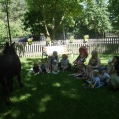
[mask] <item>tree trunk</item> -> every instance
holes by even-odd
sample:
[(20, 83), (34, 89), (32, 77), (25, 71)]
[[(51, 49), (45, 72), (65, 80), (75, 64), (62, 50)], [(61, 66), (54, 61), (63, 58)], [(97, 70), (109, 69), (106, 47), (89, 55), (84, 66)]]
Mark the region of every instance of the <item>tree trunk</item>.
[(6, 4), (5, 2), (6, 9), (7, 19), (7, 24), (9, 36), (10, 44), (12, 43), (11, 36), (10, 27), (9, 22), (9, 18), (8, 5), (8, 0)]

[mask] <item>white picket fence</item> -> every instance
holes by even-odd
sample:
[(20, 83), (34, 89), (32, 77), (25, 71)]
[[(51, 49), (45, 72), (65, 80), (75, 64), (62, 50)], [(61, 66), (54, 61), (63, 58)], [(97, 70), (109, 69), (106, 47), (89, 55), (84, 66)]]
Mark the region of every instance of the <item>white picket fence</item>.
[[(83, 43), (83, 39), (78, 39), (73, 41), (75, 42), (71, 43), (70, 44), (70, 40), (59, 40), (54, 42), (57, 42), (57, 45), (63, 45), (63, 44), (68, 46), (68, 48), (72, 50), (74, 54), (78, 54), (79, 52), (79, 48), (82, 46), (87, 46), (87, 45), (89, 46), (88, 51), (90, 53), (93, 51), (91, 50), (96, 50), (100, 53), (109, 54), (119, 54), (119, 38), (107, 38), (103, 39), (89, 39), (87, 43)], [(18, 55), (22, 57), (38, 57), (42, 55), (42, 46), (46, 46), (46, 42), (44, 41), (40, 41), (36, 42), (33, 42), (32, 45), (28, 45), (27, 41), (26, 43), (21, 42), (23, 43), (16, 43), (17, 51)], [(4, 46), (2, 45), (0, 45), (1, 47), (0, 46), (0, 50), (1, 52)], [(52, 43), (51, 45), (53, 45)], [(56, 46), (56, 43), (55, 44)]]

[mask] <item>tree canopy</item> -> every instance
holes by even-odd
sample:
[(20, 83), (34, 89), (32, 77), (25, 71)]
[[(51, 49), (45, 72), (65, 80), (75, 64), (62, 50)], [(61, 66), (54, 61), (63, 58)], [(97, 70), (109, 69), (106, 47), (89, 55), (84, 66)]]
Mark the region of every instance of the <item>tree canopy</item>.
[(119, 0), (67, 0), (0, 0), (0, 27), (1, 27), (0, 31), (0, 35), (1, 39), (8, 36), (7, 22), (6, 19), (7, 14), (5, 7), (5, 2), (9, 1), (8, 6), (8, 8), (9, 22), (11, 34), (12, 37), (24, 36), (29, 34), (40, 35), (46, 35), (44, 36), (49, 37), (53, 40), (57, 38), (55, 37), (58, 37), (58, 33), (59, 34), (65, 38), (68, 34), (73, 35), (77, 35), (83, 37), (83, 35), (88, 34), (95, 34), (97, 37), (97, 34), (103, 34), (107, 32), (117, 32), (118, 34), (119, 28), (118, 30), (119, 20), (119, 7), (118, 9), (119, 4)]

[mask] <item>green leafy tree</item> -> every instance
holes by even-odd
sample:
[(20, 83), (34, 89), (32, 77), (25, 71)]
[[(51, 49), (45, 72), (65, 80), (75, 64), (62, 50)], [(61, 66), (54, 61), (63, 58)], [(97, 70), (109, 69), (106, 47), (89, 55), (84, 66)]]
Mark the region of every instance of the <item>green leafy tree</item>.
[(5, 31), (6, 33), (6, 27), (4, 23), (5, 22), (0, 19), (0, 38), (2, 39), (6, 37)]
[[(25, 0), (4, 0), (0, 0), (0, 19), (5, 22), (4, 23), (6, 26), (8, 22), (7, 21), (7, 14), (6, 14), (7, 12), (6, 12), (8, 8), (9, 14), (8, 12), (9, 17), (9, 22), (11, 37), (15, 37), (24, 36), (30, 34), (29, 29), (28, 30), (24, 30), (24, 28), (25, 28), (23, 23), (24, 19), (24, 14), (26, 11), (27, 6)], [(6, 2), (8, 1), (8, 5), (6, 9)], [(6, 28), (6, 32), (5, 34), (7, 34), (7, 33), (8, 32)], [(7, 38), (7, 35), (6, 36)]]
[(9, 17), (9, 6), (11, 1), (9, 0), (0, 0), (0, 2), (3, 6), (6, 13), (6, 17), (8, 30), (10, 43), (11, 43), (11, 34), (10, 30)]
[(102, 1), (104, 0), (100, 1), (98, 0), (94, 2), (92, 2), (89, 4), (87, 6), (86, 10), (85, 23), (87, 26), (87, 27), (89, 30), (94, 29), (95, 31), (96, 37), (97, 35), (97, 33), (105, 34), (103, 33), (110, 31), (112, 27), (111, 28), (111, 23), (109, 18), (110, 14), (108, 10), (108, 9), (107, 5)]
[(111, 32), (119, 33), (119, 26), (118, 28), (119, 24), (119, 0), (109, 0), (109, 4), (108, 7), (109, 5), (110, 17), (113, 27), (113, 31)]
[[(32, 25), (34, 26), (38, 23), (41, 28), (43, 25), (45, 32), (46, 36), (48, 36), (52, 38), (50, 39), (55, 39), (55, 35), (57, 31), (62, 24), (64, 20), (65, 19), (70, 16), (70, 17), (74, 17), (75, 16), (80, 15), (82, 14), (83, 6), (82, 4), (79, 4), (83, 1), (79, 0), (50, 0), (52, 1), (48, 0), (27, 0), (28, 8), (28, 10), (29, 12), (38, 13), (37, 18), (38, 18), (39, 15), (41, 19), (38, 19), (34, 18), (37, 21), (33, 22), (32, 21)], [(27, 25), (29, 25), (30, 21), (29, 23), (27, 21)], [(26, 16), (27, 18), (29, 17), (27, 16)], [(32, 20), (33, 21), (33, 17)]]

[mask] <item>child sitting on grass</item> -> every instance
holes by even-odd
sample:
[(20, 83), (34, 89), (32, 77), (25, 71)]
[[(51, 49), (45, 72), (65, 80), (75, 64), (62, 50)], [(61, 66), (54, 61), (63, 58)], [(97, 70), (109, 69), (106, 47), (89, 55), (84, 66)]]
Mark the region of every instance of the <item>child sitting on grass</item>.
[(55, 58), (52, 63), (52, 72), (53, 74), (57, 74), (59, 72), (57, 60)]
[(52, 56), (48, 56), (48, 58), (46, 62), (46, 72), (48, 73), (52, 72), (50, 71), (51, 69), (51, 60)]
[(38, 74), (42, 73), (42, 69), (39, 67), (38, 62), (34, 62), (33, 69), (33, 73), (35, 73), (35, 76)]
[(42, 71), (42, 73), (46, 73), (47, 71), (46, 67), (46, 63), (44, 59), (43, 61), (42, 59), (40, 67)]
[(64, 55), (63, 53), (62, 58), (59, 63), (58, 65), (61, 71), (62, 69), (64, 71), (69, 69), (70, 71), (71, 67), (71, 63), (69, 63), (69, 60), (67, 55), (65, 53)]
[(87, 86), (85, 86), (85, 84), (82, 85), (86, 88), (87, 88), (91, 89), (100, 87), (101, 85), (99, 75), (99, 71), (97, 70), (93, 70), (93, 73), (91, 81), (88, 81), (89, 85)]
[(93, 74), (93, 70), (92, 66), (88, 65), (86, 68), (85, 77), (81, 78), (85, 81), (91, 81), (92, 76)]
[(102, 85), (107, 86), (109, 86), (110, 82), (110, 78), (109, 73), (108, 75), (104, 69), (103, 68), (100, 72), (100, 75), (99, 75)]
[(57, 61), (58, 64), (59, 62), (59, 57), (57, 51), (54, 51), (53, 53), (54, 59), (58, 60)]
[(81, 64), (78, 64), (78, 72), (76, 73), (70, 74), (67, 76), (72, 76), (82, 78), (80, 77), (84, 77), (85, 71), (85, 65), (83, 63), (79, 63)]

